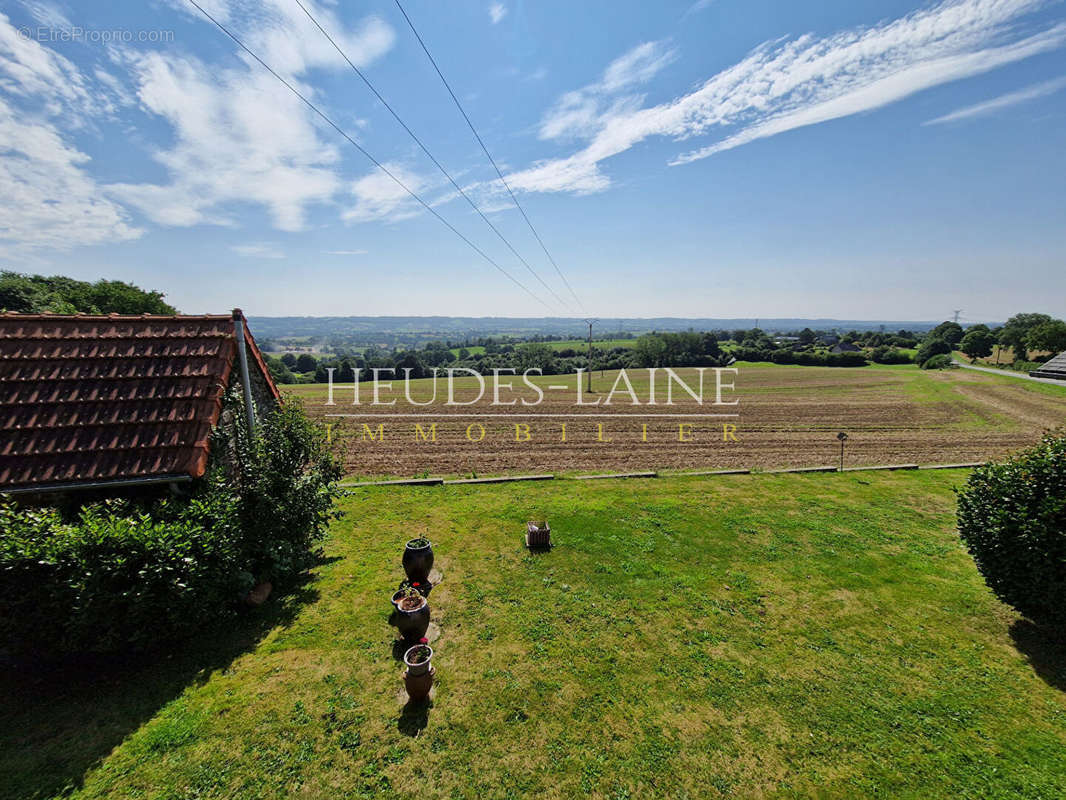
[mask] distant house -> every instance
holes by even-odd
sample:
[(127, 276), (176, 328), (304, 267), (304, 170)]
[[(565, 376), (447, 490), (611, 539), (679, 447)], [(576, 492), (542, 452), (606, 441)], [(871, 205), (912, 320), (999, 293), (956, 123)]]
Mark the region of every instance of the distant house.
[(280, 402), (280, 396), (239, 308), (230, 315), (180, 316), (117, 316), (0, 314), (0, 493), (32, 493), (122, 489), (187, 482), (204, 474), (208, 463), (211, 432), (222, 416), (224, 393), (241, 382), (242, 366), (237, 343), (243, 340), (253, 413), (263, 413)]
[(839, 340), (838, 336), (831, 334), (826, 334), (818, 338), (818, 343), (824, 346), (828, 346), (836, 344)]
[(861, 352), (861, 348), (849, 342), (840, 342), (833, 346), (830, 352), (836, 354), (848, 352)]
[(1060, 380), (1066, 380), (1066, 351), (1055, 356), (1050, 359), (1037, 369), (1029, 372), (1029, 376), (1055, 379)]

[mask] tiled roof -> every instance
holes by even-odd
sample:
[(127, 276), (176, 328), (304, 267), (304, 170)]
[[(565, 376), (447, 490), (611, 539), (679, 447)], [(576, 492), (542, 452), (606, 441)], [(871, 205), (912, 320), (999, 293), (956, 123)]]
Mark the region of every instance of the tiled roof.
[[(219, 418), (223, 394), (237, 363), (233, 316), (78, 316), (0, 314), (0, 490), (59, 484), (204, 474), (211, 430)], [(249, 332), (250, 369), (260, 369), (276, 398), (278, 393)]]
[(1050, 359), (1037, 369), (1028, 373), (1032, 376), (1051, 378), (1061, 380), (1066, 380), (1066, 352), (1063, 352)]

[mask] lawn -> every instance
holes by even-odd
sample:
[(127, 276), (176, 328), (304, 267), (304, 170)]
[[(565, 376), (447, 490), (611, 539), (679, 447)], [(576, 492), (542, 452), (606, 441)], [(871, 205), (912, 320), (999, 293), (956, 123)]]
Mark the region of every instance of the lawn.
[[(153, 659), (30, 680), (4, 676), (5, 723), (0, 734), (0, 797), (29, 798), (57, 795), (121, 798), (397, 797), (407, 793), (428, 798), (705, 798), (739, 796), (1063, 797), (1066, 793), (1066, 650), (992, 598), (953, 532), (954, 493), (966, 471), (931, 472), (748, 476), (365, 489), (347, 496), (312, 582), (250, 614), (241, 625)], [(432, 537), (444, 580), (432, 592), (439, 682), (432, 708), (404, 708), (387, 599), (401, 577), (400, 556), (403, 540), (418, 533)], [(542, 514), (552, 522), (556, 548), (533, 556), (519, 545), (523, 521)]]

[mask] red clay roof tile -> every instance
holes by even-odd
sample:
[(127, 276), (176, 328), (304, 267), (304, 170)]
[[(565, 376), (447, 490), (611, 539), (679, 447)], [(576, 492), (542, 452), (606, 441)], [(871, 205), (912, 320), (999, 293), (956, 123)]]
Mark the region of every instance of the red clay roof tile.
[[(76, 482), (203, 474), (207, 464), (210, 433), (220, 415), (222, 397), (235, 364), (236, 346), (232, 315), (176, 316), (27, 315), (6, 313), (0, 318), (0, 490)], [(253, 368), (259, 368), (276, 400), (280, 397), (251, 334), (246, 331)]]

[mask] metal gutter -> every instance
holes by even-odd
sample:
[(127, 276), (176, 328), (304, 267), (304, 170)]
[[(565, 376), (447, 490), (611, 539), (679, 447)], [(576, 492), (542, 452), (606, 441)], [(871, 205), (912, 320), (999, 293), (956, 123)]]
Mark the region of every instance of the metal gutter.
[(249, 369), (246, 349), (244, 321), (241, 309), (237, 308), (232, 311), (242, 382), (248, 430), (250, 436), (254, 435), (255, 425), (254, 407), (251, 390)]
[(193, 480), (192, 476), (184, 474), (151, 477), (79, 482), (75, 483), (60, 483), (44, 484), (36, 486), (7, 489), (0, 488), (0, 494), (7, 495), (32, 494), (41, 494), (60, 491), (84, 490), (133, 487), (175, 483), (187, 483)]

